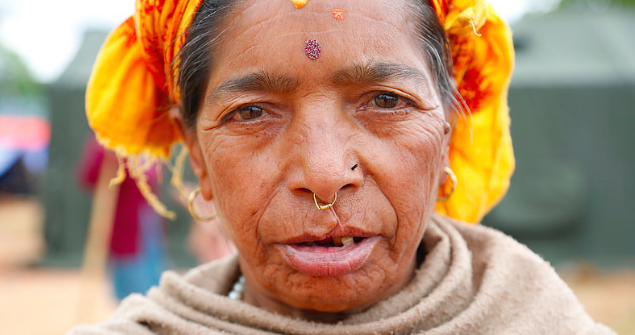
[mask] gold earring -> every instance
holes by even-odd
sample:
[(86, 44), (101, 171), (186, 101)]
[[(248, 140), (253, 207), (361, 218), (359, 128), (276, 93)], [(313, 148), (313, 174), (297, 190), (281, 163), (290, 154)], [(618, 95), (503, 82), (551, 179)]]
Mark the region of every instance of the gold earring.
[(452, 181), (452, 187), (450, 193), (444, 196), (437, 199), (437, 202), (440, 202), (448, 200), (456, 190), (458, 181), (456, 176), (454, 172), (452, 171), (450, 167), (445, 167), (444, 169), (445, 173), (449, 176), (451, 181)]
[(330, 204), (324, 205), (319, 205), (315, 193), (313, 193), (314, 200), (316, 207), (320, 210), (325, 210), (333, 207), (333, 206), (337, 199), (337, 193), (334, 194), (334, 198), (332, 202)]
[(188, 198), (188, 209), (190, 213), (193, 218), (199, 221), (210, 221), (216, 218), (217, 217), (217, 213), (212, 214), (211, 216), (205, 217), (204, 218), (197, 215), (194, 209), (194, 201), (196, 197), (201, 191), (201, 190), (200, 186), (197, 187), (191, 192)]

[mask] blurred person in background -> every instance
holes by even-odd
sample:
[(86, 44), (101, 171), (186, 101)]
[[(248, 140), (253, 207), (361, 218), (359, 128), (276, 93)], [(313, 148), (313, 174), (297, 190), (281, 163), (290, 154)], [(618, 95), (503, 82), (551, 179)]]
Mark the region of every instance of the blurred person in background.
[[(110, 257), (109, 261), (112, 281), (116, 298), (122, 299), (133, 293), (144, 293), (151, 287), (158, 284), (161, 273), (166, 269), (165, 260), (165, 242), (164, 231), (161, 217), (155, 212), (145, 199), (134, 180), (126, 169), (124, 180), (119, 185), (110, 245)], [(97, 182), (100, 171), (104, 168), (104, 164), (116, 165), (118, 161), (114, 152), (107, 150), (99, 144), (94, 137), (90, 136), (86, 141), (81, 161), (78, 166), (78, 175), (80, 184), (96, 193)], [(145, 174), (149, 185), (155, 190), (158, 182), (158, 175), (156, 169), (150, 167)]]

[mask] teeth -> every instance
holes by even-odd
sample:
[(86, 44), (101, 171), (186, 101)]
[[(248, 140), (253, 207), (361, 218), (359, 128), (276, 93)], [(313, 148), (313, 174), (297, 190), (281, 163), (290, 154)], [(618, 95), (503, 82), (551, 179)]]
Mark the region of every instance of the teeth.
[[(354, 237), (350, 236), (346, 236), (342, 237), (332, 237), (332, 245), (337, 247), (346, 246), (351, 246), (355, 244), (355, 242)], [(329, 243), (326, 243), (326, 241), (318, 242), (315, 241), (311, 242), (306, 242), (302, 243), (303, 245), (308, 246), (328, 246)]]
[(343, 237), (334, 237), (332, 238), (334, 245), (339, 246), (343, 245)]
[(350, 246), (354, 244), (354, 238), (350, 236), (345, 236), (343, 237), (333, 237), (332, 240), (334, 245), (337, 246)]
[(342, 244), (345, 246), (350, 246), (354, 244), (354, 238), (350, 236), (347, 236), (342, 238)]

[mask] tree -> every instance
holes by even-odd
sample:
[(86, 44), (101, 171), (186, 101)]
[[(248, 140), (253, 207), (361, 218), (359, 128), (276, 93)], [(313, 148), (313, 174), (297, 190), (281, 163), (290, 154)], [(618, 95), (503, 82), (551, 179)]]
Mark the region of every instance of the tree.
[(17, 54), (5, 47), (0, 42), (0, 96), (7, 98), (11, 97), (16, 98), (32, 98), (38, 96), (41, 92), (41, 87), (34, 79), (25, 63), (22, 60)]

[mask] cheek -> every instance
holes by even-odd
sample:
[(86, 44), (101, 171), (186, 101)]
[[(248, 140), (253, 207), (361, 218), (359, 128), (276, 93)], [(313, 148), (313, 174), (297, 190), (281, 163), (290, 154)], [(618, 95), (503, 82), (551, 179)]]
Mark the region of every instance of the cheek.
[(379, 187), (384, 195), (390, 202), (397, 216), (397, 223), (391, 244), (393, 259), (401, 258), (403, 252), (409, 255), (415, 251), (425, 227), (425, 222), (434, 210), (434, 202), (436, 201), (437, 181), (443, 161), (444, 127), (444, 119), (437, 117), (427, 117), (419, 122), (413, 122), (402, 128), (394, 129), (393, 135), (377, 143), (382, 146), (377, 157), (373, 157), (370, 165), (375, 167), (374, 176)]
[(380, 186), (395, 205), (408, 206), (404, 210), (426, 207), (427, 203), (431, 196), (436, 193), (436, 181), (443, 161), (444, 143), (444, 120), (438, 117), (431, 116), (397, 129), (393, 129), (390, 137), (380, 139), (379, 144), (383, 149), (378, 151), (379, 155), (372, 158), (372, 164), (382, 171), (376, 175), (386, 177), (381, 179)]
[(254, 152), (253, 147), (244, 146), (234, 137), (221, 135), (215, 136), (207, 136), (203, 134), (200, 138), (201, 144), (212, 189), (214, 200), (227, 232), (240, 250), (242, 245), (254, 245), (253, 241), (257, 240), (257, 222), (261, 213), (262, 205), (271, 194), (272, 190), (268, 185), (277, 177), (269, 171), (277, 171), (270, 167), (270, 160), (265, 157)]

